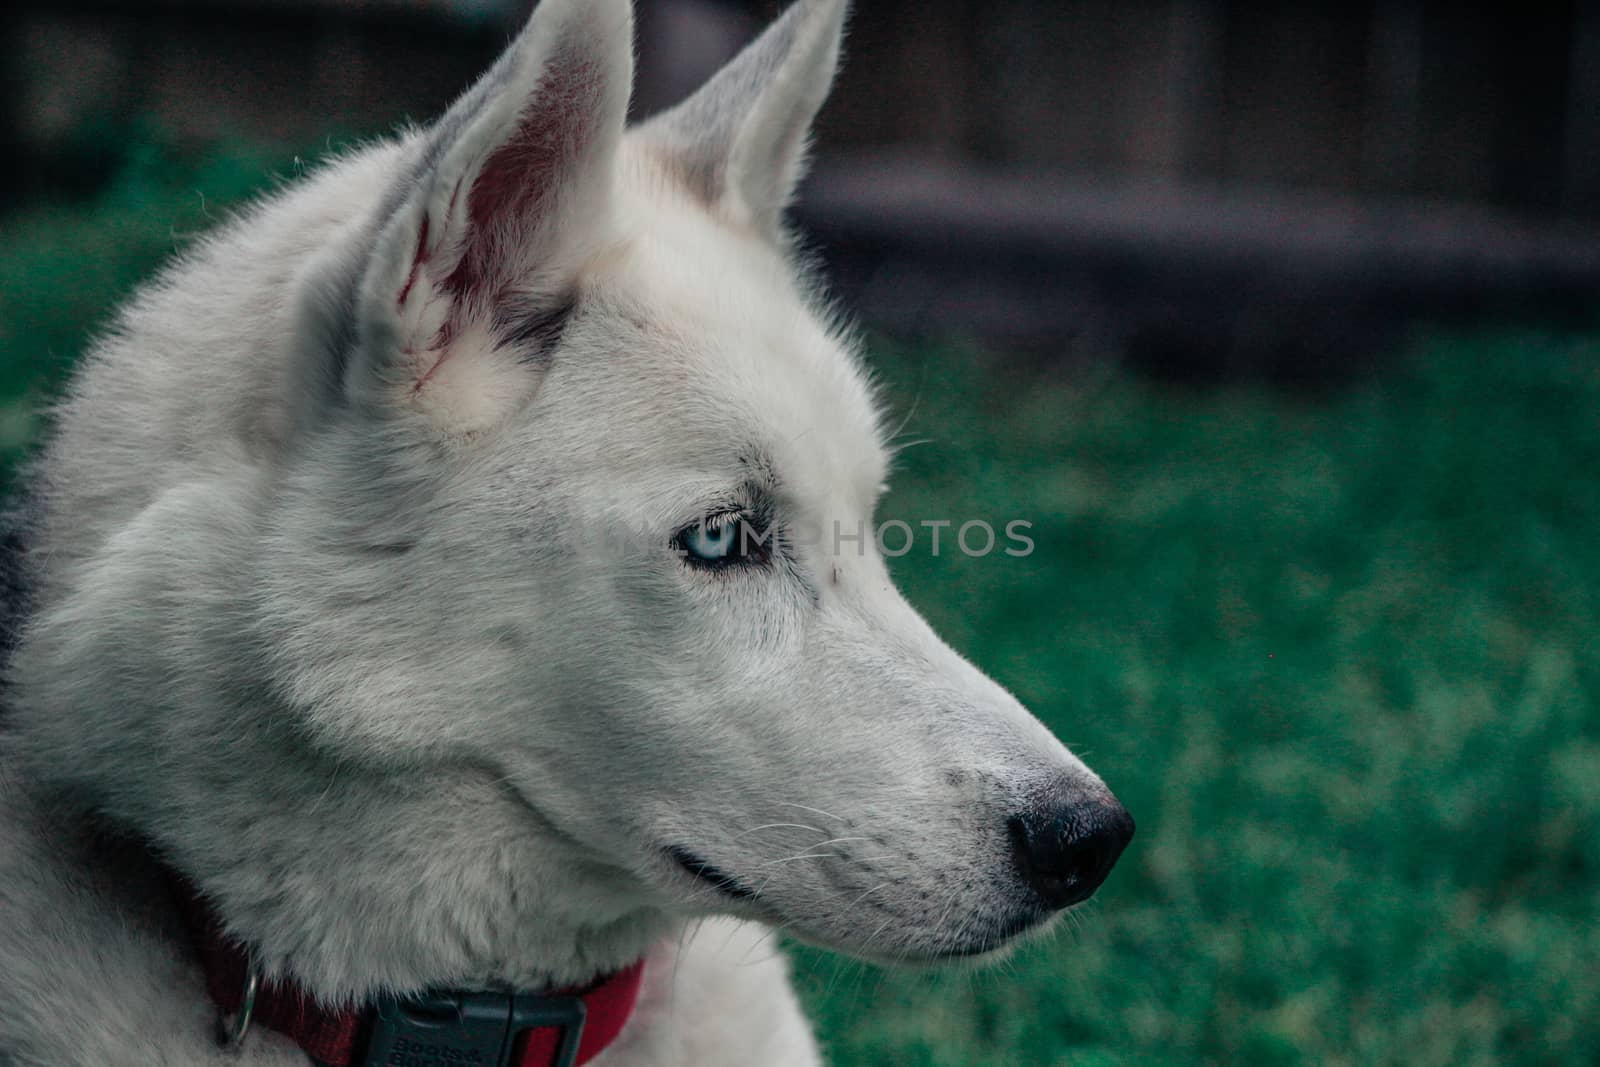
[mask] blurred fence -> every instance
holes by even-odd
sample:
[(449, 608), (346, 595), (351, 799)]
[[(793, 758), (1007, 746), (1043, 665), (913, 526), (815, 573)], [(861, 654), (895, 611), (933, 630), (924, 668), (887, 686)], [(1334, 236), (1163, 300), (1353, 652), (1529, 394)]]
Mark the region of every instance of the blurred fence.
[(1282, 2), (1258, 0), (963, 0), (935, 4), (882, 0), (859, 6), (854, 47), (874, 61), (852, 67), (845, 77), (877, 91), (842, 95), (839, 134), (874, 144), (913, 138), (962, 156), (1077, 172), (1444, 196), (1536, 212), (1593, 216), (1600, 211), (1600, 2), (1579, 0), (1564, 3)]
[[(1374, 343), (1365, 324), (1394, 317), (1379, 305), (1536, 295), (1580, 303), (1600, 282), (1600, 0), (1473, 5), (1417, 0), (1294, 3), (1259, 0), (858, 0), (843, 81), (822, 120), (824, 156), (805, 211), (871, 316), (898, 329), (928, 326), (1053, 352), (1086, 335), (1169, 362), (1173, 346), (1202, 349), (1231, 364), (1281, 360), (1297, 346), (1330, 346), (1330, 356)], [(143, 121), (181, 137), (255, 136), (302, 144), (323, 133), (366, 133), (436, 112), (489, 61), (530, 4), (525, 0), (13, 0), (0, 20), (6, 107), (0, 125), (14, 164), (3, 179), (12, 202), (92, 181), (103, 132)], [(679, 97), (784, 5), (775, 0), (639, 0), (641, 61), (636, 107), (649, 111)]]
[[(1285, 185), (1343, 191), (1437, 195), (1537, 213), (1594, 218), (1600, 211), (1600, 0), (1466, 5), (1405, 0), (1294, 3), (1239, 0), (872, 0), (857, 4), (844, 90), (827, 114), (829, 146), (911, 146), (934, 156), (1083, 174)], [(25, 149), (41, 150), (107, 112), (144, 112), (183, 132), (252, 131), (284, 137), (333, 122), (369, 127), (403, 109), (426, 113), (467, 80), (528, 6), (520, 0), (12, 0), (6, 26), (11, 131)], [(758, 0), (639, 0), (645, 28), (667, 31), (640, 34), (647, 68), (662, 75), (646, 87), (647, 106), (688, 80), (665, 68), (694, 68), (717, 55), (782, 5)]]

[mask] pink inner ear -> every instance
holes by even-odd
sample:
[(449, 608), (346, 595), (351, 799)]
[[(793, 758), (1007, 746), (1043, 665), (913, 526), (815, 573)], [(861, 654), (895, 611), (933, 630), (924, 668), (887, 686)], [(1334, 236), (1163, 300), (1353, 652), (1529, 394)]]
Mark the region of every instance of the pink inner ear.
[(525, 266), (525, 246), (551, 212), (559, 210), (559, 192), (593, 141), (599, 123), (605, 86), (602, 68), (592, 55), (578, 53), (570, 44), (556, 52), (523, 109), (511, 136), (492, 151), (481, 167), (469, 193), (467, 219), (469, 231), (461, 259), (441, 286), (453, 295), (482, 294), (487, 287), (502, 288), (511, 280), (505, 274)]
[(411, 266), (406, 278), (396, 297), (396, 308), (403, 309), (419, 273), (429, 256), (428, 241), (431, 218), (424, 213), (419, 227), (418, 238)]

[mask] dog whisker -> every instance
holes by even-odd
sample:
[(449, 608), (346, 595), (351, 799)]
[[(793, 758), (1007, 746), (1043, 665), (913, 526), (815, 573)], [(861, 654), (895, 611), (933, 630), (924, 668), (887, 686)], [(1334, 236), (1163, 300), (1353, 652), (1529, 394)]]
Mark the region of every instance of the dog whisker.
[(809, 847), (814, 848), (821, 848), (830, 845), (852, 842), (869, 841), (873, 838), (862, 836), (848, 836), (832, 838), (818, 842)]
[(773, 803), (804, 810), (836, 822), (845, 823), (849, 822), (845, 818), (811, 806), (794, 802), (778, 800)]
[(870, 888), (859, 895), (855, 898), (846, 906), (846, 910), (852, 910), (862, 902), (868, 896), (877, 891), (887, 887), (893, 883), (883, 882)]
[(804, 824), (792, 823), (767, 823), (742, 831), (734, 836), (734, 841), (754, 833), (765, 830), (787, 828), (807, 830), (818, 833), (825, 833), (826, 831), (820, 828)]
[(767, 861), (754, 865), (754, 869), (762, 869), (776, 865), (785, 864), (799, 860), (818, 859), (838, 859), (847, 861), (871, 861), (889, 858), (885, 855), (876, 855), (864, 857), (851, 857), (842, 853), (827, 851), (817, 852), (808, 851)]
[(759, 863), (753, 866), (758, 870), (797, 861), (815, 859), (842, 858), (839, 854), (830, 852), (815, 853), (807, 852)]

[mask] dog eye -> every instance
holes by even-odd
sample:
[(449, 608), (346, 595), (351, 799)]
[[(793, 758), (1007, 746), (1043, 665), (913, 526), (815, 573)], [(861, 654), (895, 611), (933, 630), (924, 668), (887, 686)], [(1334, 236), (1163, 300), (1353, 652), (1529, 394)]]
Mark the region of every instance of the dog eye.
[(680, 531), (673, 540), (674, 547), (692, 565), (706, 569), (717, 569), (739, 564), (765, 561), (766, 555), (764, 540), (757, 535), (740, 515), (730, 514), (709, 517)]

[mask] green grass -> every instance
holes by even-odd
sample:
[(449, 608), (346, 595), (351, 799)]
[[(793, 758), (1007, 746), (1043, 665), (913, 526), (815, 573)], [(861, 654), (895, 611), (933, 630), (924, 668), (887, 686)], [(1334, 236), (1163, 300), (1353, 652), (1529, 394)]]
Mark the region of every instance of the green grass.
[(912, 1064), (1273, 1063), (1590, 1063), (1600, 1046), (1600, 688), (1594, 645), (1600, 626), (1600, 424), (1600, 345), (1590, 338), (1503, 334), (1419, 340), (1401, 370), (1362, 390), (1316, 406), (1248, 391), (1174, 392), (1120, 380), (1093, 389), (1041, 378), (1021, 383), (991, 362), (943, 354), (923, 358), (921, 400), (908, 432), (932, 440), (905, 453), (888, 512), (1032, 517), (1039, 550), (1026, 560), (908, 557), (895, 568), (911, 597), (954, 644), (1009, 686), (1105, 777), (1141, 822), (1134, 844), (1082, 921), (991, 975), (850, 974), (807, 955), (810, 997), (839, 1062)]
[[(913, 554), (893, 564), (908, 594), (950, 641), (1019, 695), (1108, 780), (1139, 820), (1139, 835), (1099, 896), (1075, 921), (990, 971), (889, 972), (798, 949), (799, 984), (837, 1065), (1268, 1063), (1351, 1064), (1593, 1063), (1600, 1034), (1600, 672), (1595, 647), (1600, 622), (1600, 345), (1593, 336), (1503, 332), (1476, 336), (1419, 335), (1393, 374), (1316, 404), (1247, 390), (1183, 393), (1126, 380), (1063, 380), (962, 351), (878, 351), (875, 361), (921, 444), (906, 449), (884, 517), (1031, 519), (1037, 550), (1027, 558)], [(104, 310), (187, 233), (207, 222), (200, 202), (229, 200), (266, 177), (262, 158), (176, 162), (157, 153), (135, 163), (100, 203), (0, 222), (0, 446), (12, 457), (34, 427), (24, 412), (57, 379)]]

